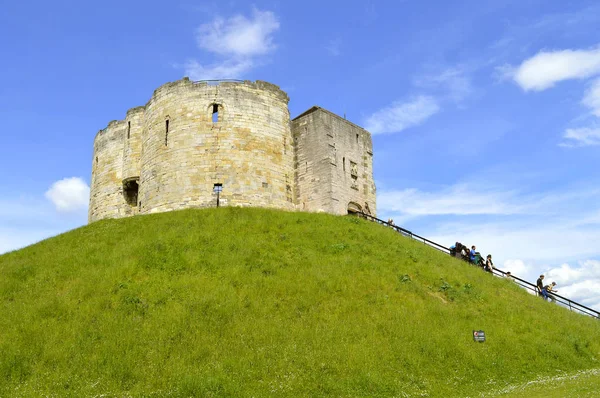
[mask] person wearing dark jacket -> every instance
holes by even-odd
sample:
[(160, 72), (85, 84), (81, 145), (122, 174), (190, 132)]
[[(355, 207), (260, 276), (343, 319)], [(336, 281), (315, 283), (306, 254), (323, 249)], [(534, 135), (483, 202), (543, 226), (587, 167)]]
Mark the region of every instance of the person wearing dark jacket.
[(537, 291), (538, 296), (542, 295), (542, 292), (544, 287), (543, 283), (544, 275), (540, 275), (540, 276), (537, 281), (536, 285)]

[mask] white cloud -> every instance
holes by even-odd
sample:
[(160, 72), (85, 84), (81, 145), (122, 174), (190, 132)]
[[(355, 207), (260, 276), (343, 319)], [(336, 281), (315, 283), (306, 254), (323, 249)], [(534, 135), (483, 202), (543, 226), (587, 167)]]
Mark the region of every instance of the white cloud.
[(541, 270), (549, 268), (549, 264), (586, 258), (600, 257), (600, 250), (596, 244), (600, 239), (600, 206), (595, 199), (600, 192), (597, 188), (573, 185), (556, 191), (528, 194), (513, 190), (504, 191), (481, 183), (486, 179), (480, 176), (478, 184), (460, 184), (428, 192), (412, 189), (402, 191), (382, 192), (377, 196), (379, 218), (393, 218), (397, 224), (441, 244), (448, 246), (457, 241), (470, 245), (475, 244), (482, 253), (492, 253), (496, 263), (504, 270), (510, 270), (514, 275), (532, 281)]
[(549, 269), (545, 274), (548, 282), (554, 281), (557, 283), (558, 293), (563, 296), (591, 307), (600, 311), (600, 261), (594, 260), (587, 260), (578, 263), (578, 266), (572, 266), (566, 263), (554, 268)]
[(439, 73), (421, 76), (415, 79), (414, 82), (415, 86), (416, 86), (428, 89), (441, 89), (442, 94), (452, 100), (452, 101), (459, 102), (463, 100), (472, 93), (473, 90), (471, 82), (463, 67), (452, 67), (444, 70)]
[(22, 195), (10, 198), (5, 192), (0, 202), (0, 254), (9, 251), (18, 249), (57, 234), (85, 224), (87, 220), (87, 214), (83, 212), (76, 212), (67, 216), (62, 213), (57, 213), (52, 203), (40, 196)]
[[(542, 51), (522, 63), (519, 67), (515, 68), (505, 66), (496, 69), (505, 75), (510, 74), (517, 84), (526, 91), (541, 91), (552, 87), (560, 81), (574, 79), (586, 79), (600, 74), (600, 47), (589, 50), (578, 50)], [(564, 140), (558, 144), (563, 147), (582, 147), (600, 145), (600, 129), (595, 127), (584, 127), (566, 129), (563, 135)], [(600, 77), (589, 84), (581, 103), (589, 109), (594, 116), (600, 117)]]
[(593, 146), (600, 145), (600, 128), (577, 128), (575, 129), (567, 129), (562, 137), (566, 140), (560, 144), (560, 146), (567, 147), (578, 147)]
[(365, 128), (373, 134), (392, 133), (396, 133), (406, 129), (420, 124), (433, 115), (439, 112), (440, 108), (434, 97), (421, 95), (408, 102), (396, 101), (389, 106), (379, 110), (366, 119)]
[[(522, 278), (530, 274), (533, 267), (531, 263), (526, 264), (523, 260), (519, 259), (508, 259), (503, 262), (502, 270), (506, 272), (510, 271), (513, 276), (521, 277)], [(496, 266), (496, 264), (493, 265)]]
[(200, 25), (196, 32), (196, 40), (199, 48), (203, 50), (216, 55), (219, 59), (215, 62), (207, 64), (191, 59), (178, 67), (183, 67), (186, 74), (193, 80), (206, 80), (236, 78), (240, 78), (253, 68), (260, 64), (258, 59), (276, 49), (273, 34), (281, 27), (277, 17), (273, 12), (254, 9), (251, 16), (237, 15), (226, 19), (218, 17), (208, 23)]
[(251, 19), (241, 15), (234, 16), (226, 20), (220, 17), (215, 19), (210, 23), (202, 24), (197, 30), (197, 42), (199, 47), (210, 52), (227, 56), (248, 57), (265, 54), (275, 49), (272, 34), (279, 29), (280, 25), (274, 13), (270, 11), (261, 11), (254, 8)]
[(87, 209), (89, 198), (90, 189), (86, 182), (83, 179), (76, 177), (66, 178), (53, 183), (49, 190), (45, 193), (45, 197), (51, 201), (59, 212), (75, 212)]
[(446, 222), (436, 225), (429, 226), (420, 231), (413, 231), (441, 244), (448, 245), (458, 241), (468, 245), (475, 244), (482, 254), (492, 253), (496, 264), (502, 264), (501, 270), (511, 271), (514, 275), (533, 282), (543, 269), (548, 269), (550, 264), (563, 261), (571, 261), (583, 258), (593, 258), (600, 255), (599, 251), (595, 243), (600, 240), (600, 226), (584, 226), (578, 221), (570, 225), (563, 220), (554, 217), (546, 221), (539, 219), (533, 221), (523, 222), (513, 219), (482, 222), (472, 218), (462, 221)]
[(513, 199), (514, 193), (491, 190), (487, 191), (470, 189), (465, 185), (457, 185), (435, 192), (425, 192), (415, 189), (408, 189), (400, 191), (383, 191), (377, 196), (378, 208), (393, 212), (400, 212), (404, 215), (415, 216), (440, 215), (468, 215), (487, 214), (502, 215), (523, 213), (524, 207)]
[(582, 101), (582, 104), (591, 109), (594, 115), (600, 117), (600, 79), (596, 79), (596, 80), (592, 82), (586, 91), (585, 95)]
[(190, 77), (193, 80), (214, 80), (231, 78), (230, 79), (240, 78), (254, 66), (253, 62), (250, 60), (234, 61), (226, 61), (220, 64), (216, 64), (205, 66), (201, 65), (195, 60), (187, 61), (184, 66), (186, 75)]
[(333, 56), (337, 56), (341, 55), (341, 46), (342, 44), (341, 39), (337, 38), (338, 39), (333, 39), (329, 41), (325, 47), (325, 48), (329, 53), (329, 54)]
[(541, 91), (549, 88), (553, 86), (558, 82), (571, 79), (582, 79), (590, 77), (600, 73), (600, 49), (586, 50), (569, 50), (551, 51), (542, 51), (530, 58), (524, 61), (520, 66), (515, 69), (513, 78), (519, 86), (525, 90)]

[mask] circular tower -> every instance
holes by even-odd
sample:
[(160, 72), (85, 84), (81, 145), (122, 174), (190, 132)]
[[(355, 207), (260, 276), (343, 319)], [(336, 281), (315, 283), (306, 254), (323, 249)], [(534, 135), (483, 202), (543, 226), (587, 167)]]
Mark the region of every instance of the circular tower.
[(111, 121), (105, 129), (99, 131), (94, 140), (94, 147), (92, 163), (92, 176), (90, 190), (90, 203), (88, 213), (89, 222), (105, 218), (116, 218), (125, 216), (123, 204), (123, 198), (121, 186), (122, 174), (122, 162), (125, 128), (126, 124), (122, 121)]
[[(140, 213), (158, 212), (191, 207), (216, 207), (218, 190), (221, 205), (236, 206), (257, 206), (293, 209), (293, 190), (294, 162), (287, 94), (274, 85), (264, 82), (223, 82), (213, 84), (183, 80), (166, 84), (157, 89), (145, 107), (142, 129), (138, 201), (137, 205)], [(135, 179), (136, 175), (129, 175), (129, 180)]]

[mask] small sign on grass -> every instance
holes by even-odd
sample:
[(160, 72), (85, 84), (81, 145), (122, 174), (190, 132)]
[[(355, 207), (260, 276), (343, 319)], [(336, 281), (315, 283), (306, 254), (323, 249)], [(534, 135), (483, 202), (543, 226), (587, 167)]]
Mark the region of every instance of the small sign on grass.
[(479, 342), (485, 342), (486, 340), (484, 331), (480, 330), (479, 331), (473, 330), (473, 337), (474, 341)]

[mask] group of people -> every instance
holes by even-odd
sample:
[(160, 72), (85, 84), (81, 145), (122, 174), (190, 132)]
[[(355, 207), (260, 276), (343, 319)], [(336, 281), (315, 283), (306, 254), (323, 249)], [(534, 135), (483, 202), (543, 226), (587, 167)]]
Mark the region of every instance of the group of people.
[[(488, 272), (493, 273), (494, 267), (492, 260), (492, 255), (488, 254), (484, 260), (480, 253), (476, 249), (475, 245), (471, 246), (471, 249), (457, 241), (455, 244), (450, 247), (450, 255), (468, 262), (481, 268)], [(557, 284), (554, 282), (548, 285), (543, 284), (544, 275), (540, 275), (536, 284), (536, 291), (539, 296), (543, 297), (546, 302), (548, 299), (555, 301), (554, 295), (550, 294), (558, 292), (554, 288)], [(505, 277), (514, 281), (514, 279), (510, 271), (505, 273)], [(389, 218), (387, 222), (391, 227), (395, 226), (393, 219)]]
[[(450, 248), (450, 255), (461, 259), (482, 268), (486, 271), (493, 273), (494, 267), (491, 254), (488, 254), (485, 260), (476, 249), (476, 246), (472, 245), (470, 250), (459, 242), (457, 242), (452, 246)], [(546, 302), (548, 299), (555, 301), (554, 295), (550, 294), (558, 292), (555, 288), (556, 284), (555, 281), (545, 286), (543, 282), (545, 276), (541, 274), (536, 283), (536, 291), (539, 296), (543, 297)], [(510, 271), (505, 273), (505, 278), (514, 279)]]
[(539, 296), (543, 297), (544, 300), (548, 301), (548, 299), (555, 301), (555, 300), (554, 296), (550, 293), (555, 293), (559, 291), (554, 289), (557, 283), (553, 282), (548, 285), (544, 285), (543, 280), (544, 280), (544, 276), (543, 274), (537, 279), (536, 286), (536, 290)]
[(494, 268), (491, 254), (488, 254), (484, 260), (480, 253), (476, 250), (476, 246), (472, 245), (470, 250), (464, 245), (457, 241), (453, 246), (450, 247), (450, 255), (454, 256), (470, 263), (478, 266), (491, 273), (493, 272)]

